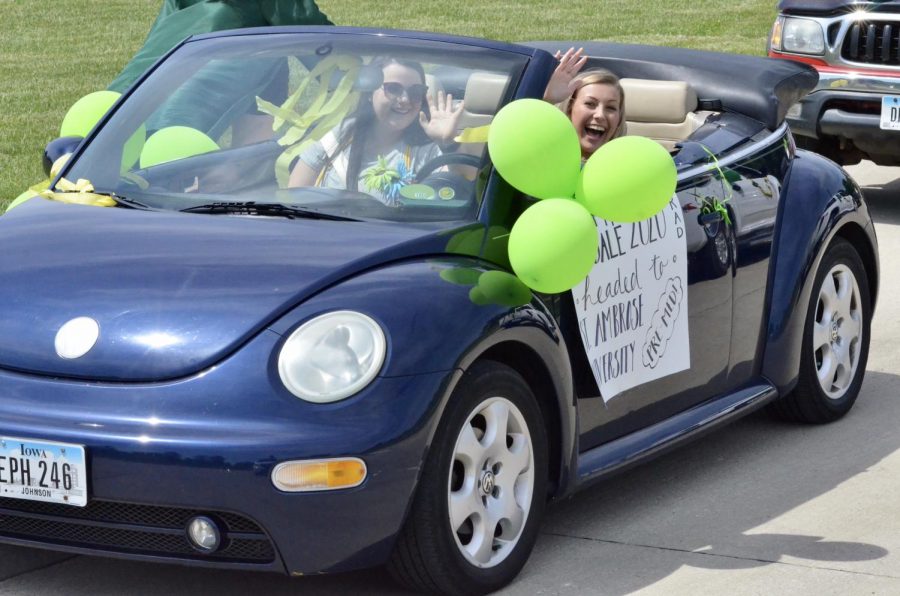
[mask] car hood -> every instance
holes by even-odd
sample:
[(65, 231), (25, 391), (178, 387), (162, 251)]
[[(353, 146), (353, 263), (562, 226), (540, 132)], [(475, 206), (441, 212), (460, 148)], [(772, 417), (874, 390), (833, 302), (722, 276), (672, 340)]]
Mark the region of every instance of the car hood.
[(860, 9), (873, 10), (884, 12), (900, 12), (900, 0), (875, 0), (871, 1), (863, 0), (781, 0), (778, 4), (778, 10), (785, 13), (808, 14), (828, 14), (840, 12), (852, 12)]
[[(151, 381), (176, 378), (192, 374), (222, 359), (282, 314), (317, 291), (359, 271), (387, 262), (441, 251), (447, 237), (434, 229), (400, 224), (191, 214), (77, 206), (34, 198), (0, 218), (0, 367), (55, 376), (114, 381)], [(57, 354), (56, 337), (63, 324), (82, 316), (99, 323), (99, 339), (85, 355), (65, 358)]]

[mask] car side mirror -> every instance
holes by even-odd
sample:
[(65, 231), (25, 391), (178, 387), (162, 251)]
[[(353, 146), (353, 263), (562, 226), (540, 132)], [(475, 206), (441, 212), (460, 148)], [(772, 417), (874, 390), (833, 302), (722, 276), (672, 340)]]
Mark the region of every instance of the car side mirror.
[(72, 154), (77, 148), (83, 139), (83, 137), (77, 136), (65, 136), (50, 141), (45, 147), (42, 161), (43, 169), (48, 178), (51, 177), (51, 171), (53, 164), (57, 162), (61, 157)]

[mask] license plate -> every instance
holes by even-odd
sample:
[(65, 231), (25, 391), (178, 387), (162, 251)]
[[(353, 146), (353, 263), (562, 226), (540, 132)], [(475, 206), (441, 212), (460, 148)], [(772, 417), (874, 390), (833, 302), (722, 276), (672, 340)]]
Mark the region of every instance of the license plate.
[(886, 130), (900, 130), (900, 96), (884, 96), (882, 100), (880, 128)]
[(0, 437), (0, 497), (39, 501), (79, 506), (85, 506), (87, 502), (87, 474), (84, 447), (80, 445), (5, 437)]

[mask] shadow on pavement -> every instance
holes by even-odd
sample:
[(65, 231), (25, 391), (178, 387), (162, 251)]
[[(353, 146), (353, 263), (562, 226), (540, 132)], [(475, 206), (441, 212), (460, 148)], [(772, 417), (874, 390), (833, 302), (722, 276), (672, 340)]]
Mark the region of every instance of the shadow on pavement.
[(862, 187), (863, 193), (867, 203), (868, 203), (873, 220), (879, 224), (885, 224), (896, 225), (900, 224), (900, 177), (886, 184), (877, 186), (866, 186)]
[[(606, 545), (643, 547), (643, 552), (631, 549), (632, 556), (641, 556), (640, 565), (620, 560), (625, 569), (608, 560), (594, 560), (593, 582), (602, 581), (602, 594), (627, 594), (660, 581), (686, 564), (707, 569), (742, 569), (773, 564), (785, 557), (799, 559), (801, 565), (852, 569), (843, 564), (885, 558), (890, 552), (881, 546), (859, 542), (828, 541), (816, 535), (815, 523), (801, 526), (809, 534), (757, 533), (753, 530), (821, 496), (863, 473), (900, 449), (900, 400), (895, 399), (898, 376), (869, 370), (858, 402), (847, 418), (821, 427), (774, 422), (761, 411), (683, 448), (587, 490), (552, 508), (542, 528), (547, 540), (556, 540), (556, 554), (539, 549), (514, 587), (521, 593), (553, 588), (542, 581), (542, 565), (553, 566), (553, 577), (578, 577), (579, 567), (568, 568), (559, 551), (559, 537), (596, 541), (599, 554)], [(833, 515), (847, 515), (843, 508)]]

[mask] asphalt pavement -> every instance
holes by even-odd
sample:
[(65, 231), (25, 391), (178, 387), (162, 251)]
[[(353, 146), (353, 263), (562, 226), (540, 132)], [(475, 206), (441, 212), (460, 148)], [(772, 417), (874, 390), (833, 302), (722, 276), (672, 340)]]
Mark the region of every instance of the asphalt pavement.
[[(727, 594), (737, 596), (764, 594), (831, 595), (900, 594), (900, 380), (897, 373), (900, 356), (900, 275), (900, 168), (881, 168), (865, 163), (847, 168), (863, 187), (875, 218), (880, 246), (882, 279), (865, 382), (856, 406), (845, 419), (827, 426), (802, 426), (776, 422), (759, 413), (553, 506), (547, 514), (535, 552), (517, 580), (503, 594), (666, 595)], [(22, 548), (0, 547), (0, 592), (3, 596), (144, 595), (342, 594), (402, 594), (380, 570), (339, 575), (291, 579), (275, 575), (231, 572), (68, 555)]]

